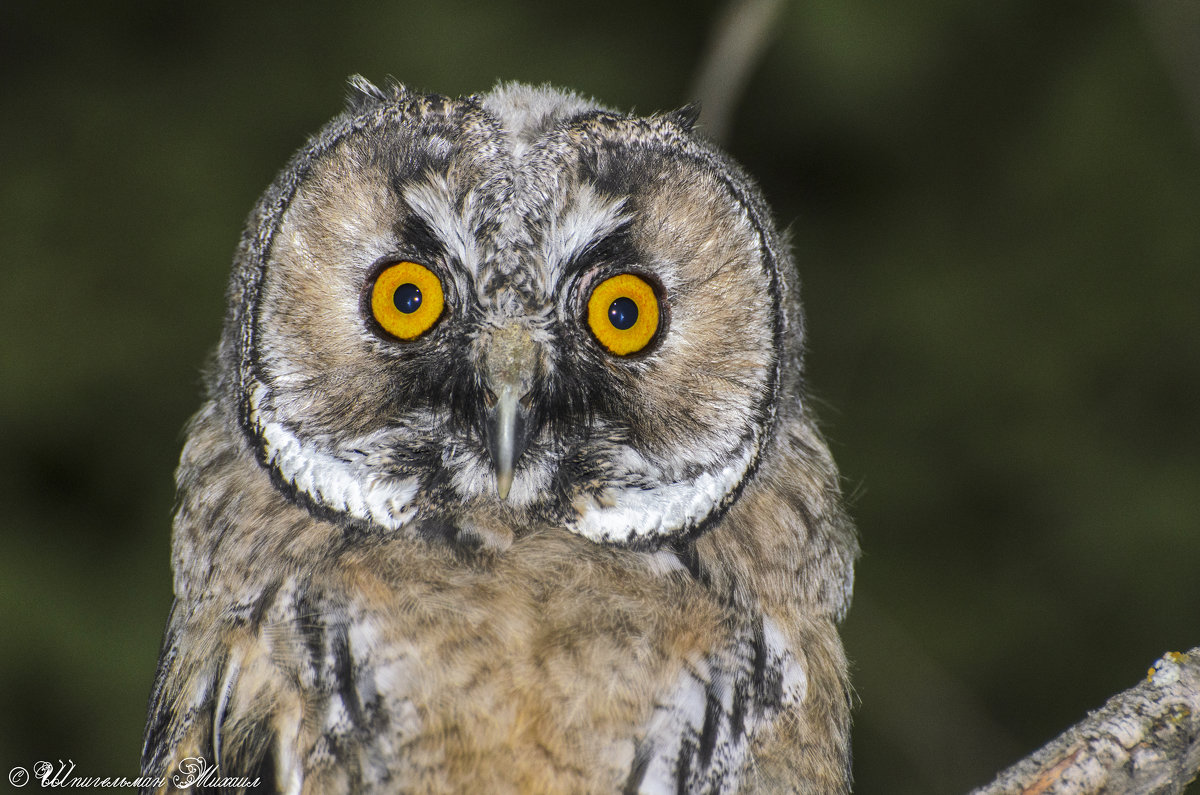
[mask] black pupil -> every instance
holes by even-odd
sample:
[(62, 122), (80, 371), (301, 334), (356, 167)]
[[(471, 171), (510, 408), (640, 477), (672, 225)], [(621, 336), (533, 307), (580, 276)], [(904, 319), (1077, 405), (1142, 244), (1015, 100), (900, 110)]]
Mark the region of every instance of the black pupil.
[(396, 307), (399, 311), (406, 314), (410, 314), (416, 311), (420, 307), (422, 300), (422, 295), (420, 290), (415, 284), (407, 283), (398, 287), (395, 292), (393, 300)]
[(628, 297), (619, 297), (612, 302), (609, 308), (608, 313), (611, 324), (619, 330), (628, 330), (634, 326), (638, 318), (638, 308), (636, 303)]

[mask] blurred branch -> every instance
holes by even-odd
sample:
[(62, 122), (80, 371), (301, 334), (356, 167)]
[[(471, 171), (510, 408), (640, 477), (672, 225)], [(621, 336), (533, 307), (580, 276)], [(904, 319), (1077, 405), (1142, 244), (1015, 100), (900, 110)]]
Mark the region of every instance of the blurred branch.
[(1200, 143), (1200, 4), (1192, 0), (1134, 0), (1144, 22), (1144, 27), (1165, 65), (1198, 143)]
[(705, 134), (718, 144), (727, 138), (733, 116), (750, 75), (762, 56), (770, 40), (785, 0), (731, 0), (715, 24), (690, 94), (693, 99), (701, 104)]
[(1169, 653), (1157, 662), (1144, 682), (1111, 698), (1104, 706), (1042, 748), (1000, 774), (990, 785), (973, 791), (972, 795), (1053, 795), (1179, 793), (1195, 778), (1200, 766), (1200, 646), (1185, 654)]

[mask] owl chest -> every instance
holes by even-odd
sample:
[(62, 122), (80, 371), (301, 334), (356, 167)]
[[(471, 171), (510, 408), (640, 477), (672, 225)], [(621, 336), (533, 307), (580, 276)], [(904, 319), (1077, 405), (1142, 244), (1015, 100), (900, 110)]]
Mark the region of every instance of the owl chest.
[(604, 781), (616, 788), (633, 766), (635, 750), (659, 703), (669, 696), (682, 670), (701, 663), (729, 641), (725, 614), (701, 589), (683, 579), (575, 556), (555, 561), (534, 555), (531, 562), (482, 568), (421, 565), (415, 560), (349, 562), (290, 590), (291, 607), (263, 632), (275, 664), (290, 671), (279, 681), (291, 683), (303, 707), (292, 714), (297, 728), (280, 733), (295, 739), (290, 755), (303, 765), (307, 784), (333, 787), (341, 778), (352, 789), (403, 781), (435, 790), (470, 789), (487, 784), (486, 791), (585, 791)]

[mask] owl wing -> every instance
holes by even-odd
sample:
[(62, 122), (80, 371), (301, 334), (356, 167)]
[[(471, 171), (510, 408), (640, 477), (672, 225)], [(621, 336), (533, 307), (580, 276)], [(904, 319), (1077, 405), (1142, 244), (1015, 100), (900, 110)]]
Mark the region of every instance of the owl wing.
[(783, 636), (770, 619), (759, 618), (738, 628), (729, 646), (682, 671), (672, 691), (656, 707), (645, 735), (637, 748), (634, 764), (624, 790), (628, 793), (732, 793), (738, 790), (754, 738), (789, 709), (798, 707), (804, 700), (808, 685), (804, 670), (787, 647)]
[(274, 734), (267, 722), (268, 713), (262, 712), (258, 723), (239, 725), (232, 749), (223, 739), (222, 728), (232, 693), (242, 671), (241, 659), (228, 646), (212, 642), (229, 627), (227, 621), (197, 633), (195, 624), (185, 618), (186, 608), (177, 600), (172, 606), (151, 693), (141, 759), (142, 776), (156, 781), (142, 787), (142, 794), (185, 792), (201, 795), (208, 792), (277, 793), (270, 745)]

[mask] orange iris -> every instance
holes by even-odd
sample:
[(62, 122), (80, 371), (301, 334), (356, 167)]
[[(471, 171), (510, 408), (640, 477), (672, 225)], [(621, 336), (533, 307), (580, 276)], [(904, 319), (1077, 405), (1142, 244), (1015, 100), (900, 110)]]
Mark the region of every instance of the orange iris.
[(401, 261), (387, 267), (376, 278), (371, 295), (371, 309), (374, 317), (386, 332), (402, 340), (413, 340), (431, 328), (444, 310), (444, 295), (440, 281), (434, 273), (423, 265), (409, 261)]
[(638, 352), (645, 348), (655, 336), (659, 325), (659, 303), (653, 287), (645, 280), (631, 273), (624, 273), (606, 279), (594, 288), (588, 302), (587, 320), (590, 328), (600, 343), (613, 354), (624, 356)]

